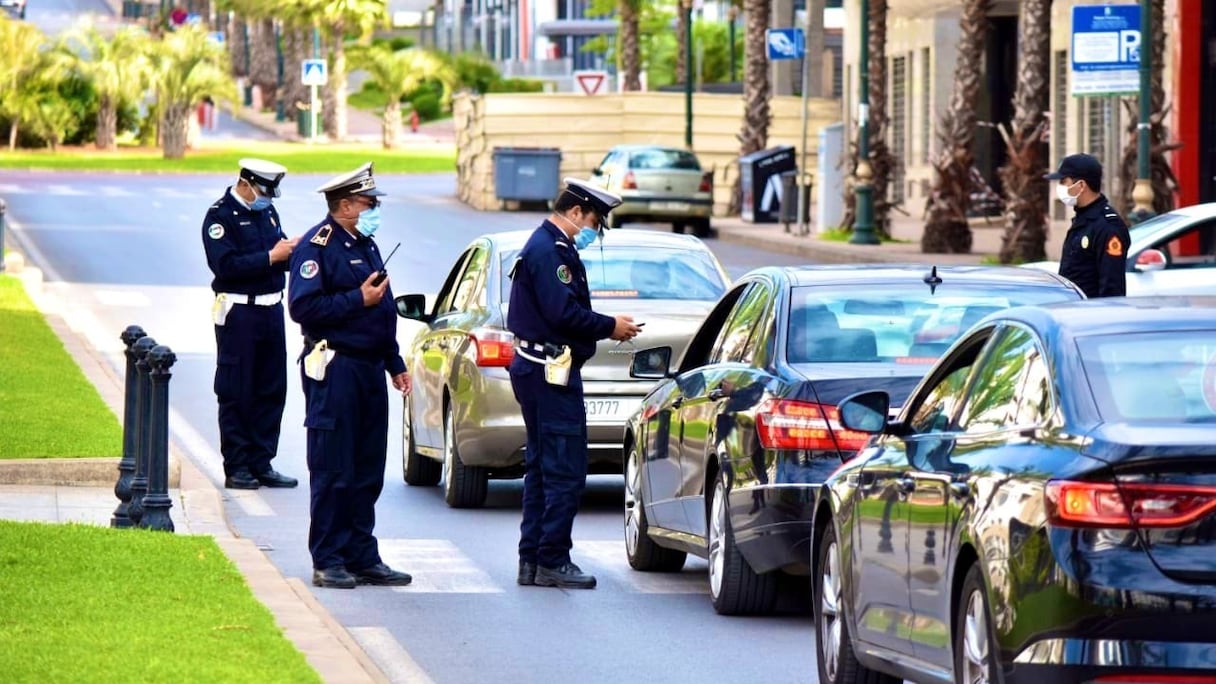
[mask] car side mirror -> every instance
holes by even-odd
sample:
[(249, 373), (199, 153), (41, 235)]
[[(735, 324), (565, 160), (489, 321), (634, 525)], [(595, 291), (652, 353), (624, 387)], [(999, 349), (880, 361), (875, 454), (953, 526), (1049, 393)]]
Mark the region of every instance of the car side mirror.
[(398, 315), (403, 318), (425, 322), (429, 322), (431, 317), (426, 312), (426, 296), (422, 294), (410, 294), (397, 296), (394, 301)]
[(592, 169), (592, 174), (597, 176), (603, 174), (603, 170), (601, 166), (597, 166)]
[(841, 425), (847, 429), (870, 434), (882, 433), (887, 427), (890, 404), (890, 396), (884, 391), (871, 391), (853, 394), (847, 397), (838, 404), (838, 408)]
[(1138, 255), (1135, 262), (1134, 269), (1138, 272), (1147, 272), (1164, 270), (1167, 263), (1167, 258), (1163, 251), (1156, 249), (1147, 249)]
[(629, 374), (631, 378), (654, 380), (662, 380), (670, 377), (670, 367), (672, 352), (672, 347), (658, 347), (649, 349), (638, 350), (633, 353)]

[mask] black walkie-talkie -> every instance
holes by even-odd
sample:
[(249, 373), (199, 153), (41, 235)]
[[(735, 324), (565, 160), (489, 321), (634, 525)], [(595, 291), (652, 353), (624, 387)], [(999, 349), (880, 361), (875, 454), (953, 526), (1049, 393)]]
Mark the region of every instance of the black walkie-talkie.
[(381, 269), (375, 279), (371, 282), (372, 286), (379, 286), (387, 276), (386, 266), (388, 262), (392, 257), (400, 246), (400, 241), (390, 253), (388, 257), (384, 261)]

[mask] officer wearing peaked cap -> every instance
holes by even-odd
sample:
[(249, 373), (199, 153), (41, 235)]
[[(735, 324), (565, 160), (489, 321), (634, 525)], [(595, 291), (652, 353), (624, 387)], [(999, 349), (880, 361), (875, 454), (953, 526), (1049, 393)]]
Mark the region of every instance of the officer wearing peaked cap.
[(553, 212), (530, 237), (513, 267), (507, 326), (516, 338), (516, 351), (509, 368), (513, 391), (521, 408), (527, 432), (518, 584), (593, 589), (597, 581), (571, 561), (571, 531), (587, 472), (587, 430), (580, 368), (595, 352), (598, 339), (630, 340), (641, 331), (630, 316), (605, 316), (592, 311), (588, 280), (576, 246), (588, 242), (605, 227), (608, 213), (622, 202), (619, 197), (580, 180), (565, 179), (566, 187), (556, 199)]
[(217, 397), (221, 451), (227, 488), (296, 487), (297, 480), (274, 471), (270, 463), (276, 455), (287, 388), (285, 339), (282, 299), (288, 259), (299, 239), (286, 237), (271, 199), (281, 195), (280, 184), (287, 170), (282, 166), (262, 159), (242, 158), (237, 180), (208, 210), (202, 225), (202, 240), (208, 265), (214, 275), (211, 286), (215, 294), (212, 312), (217, 346), (217, 366), (213, 387)]
[(289, 312), (300, 325), (306, 341), (301, 365), (302, 385), (306, 401), (307, 458), (310, 475), (310, 516), (309, 547), (314, 567), (313, 584), (326, 587), (353, 588), (357, 584), (406, 585), (413, 579), (408, 575), (383, 564), (374, 532), (375, 505), (383, 486), (387, 446), (388, 397), (385, 380), (386, 373), (396, 390), (407, 395), (412, 385), (396, 341), (397, 316), (388, 278), (377, 278), (385, 263), (373, 237), (380, 224), (379, 197), (386, 194), (377, 188), (370, 162), (319, 187), (329, 205), (326, 218), (307, 232), (290, 260)]
[(1130, 242), (1130, 235), (1125, 223), (1100, 191), (1103, 172), (1100, 162), (1093, 156), (1086, 154), (1074, 154), (1063, 158), (1056, 172), (1045, 174), (1045, 179), (1058, 181), (1055, 187), (1057, 199), (1067, 206), (1075, 207), (1075, 215), (1064, 242), (1058, 274), (1073, 282), (1090, 298), (1126, 295), (1127, 248)]

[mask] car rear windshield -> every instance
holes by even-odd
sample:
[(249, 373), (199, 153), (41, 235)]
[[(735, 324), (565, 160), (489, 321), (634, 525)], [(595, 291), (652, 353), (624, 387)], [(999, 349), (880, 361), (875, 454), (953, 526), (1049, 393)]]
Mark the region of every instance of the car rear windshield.
[(881, 285), (868, 284), (846, 287), (811, 286), (795, 288), (792, 293), (786, 358), (792, 363), (819, 363), (828, 362), (931, 363), (941, 356), (955, 340), (987, 315), (1009, 307), (1080, 299), (1073, 290), (1062, 287), (1021, 287), (987, 283), (953, 284), (947, 287), (939, 286), (933, 294), (925, 284), (904, 282)]
[(1079, 339), (1078, 347), (1085, 374), (1103, 419), (1112, 422), (1167, 422), (1216, 423), (1216, 330), (1186, 330), (1131, 334), (1087, 336)]
[[(602, 247), (594, 243), (579, 253), (587, 273), (592, 298), (664, 300), (715, 301), (725, 292), (727, 284), (707, 251), (677, 250), (648, 247)], [(503, 252), (503, 274), (509, 273), (518, 251)], [(504, 275), (502, 290), (504, 299), (509, 298), (510, 280)]]
[(631, 152), (629, 158), (629, 169), (652, 170), (675, 169), (697, 171), (701, 169), (698, 159), (691, 153), (682, 150), (652, 149)]

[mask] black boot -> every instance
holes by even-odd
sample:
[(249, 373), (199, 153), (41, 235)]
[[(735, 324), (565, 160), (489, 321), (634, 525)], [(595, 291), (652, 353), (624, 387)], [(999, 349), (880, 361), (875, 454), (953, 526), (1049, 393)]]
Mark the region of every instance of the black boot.
[(259, 489), (261, 484), (258, 479), (246, 469), (239, 469), (228, 475), (225, 480), (225, 487), (229, 489), (237, 489), (254, 490)]
[(263, 472), (259, 473), (255, 476), (260, 485), (270, 488), (295, 488), (298, 484), (298, 479), (284, 475), (272, 469)]
[(404, 586), (410, 584), (412, 577), (407, 573), (394, 570), (382, 562), (367, 568), (356, 571), (354, 574), (359, 584), (366, 584), (384, 586)]
[(356, 578), (342, 566), (332, 566), (332, 567), (321, 569), (315, 569), (313, 575), (313, 585), (319, 587), (353, 589), (356, 585)]
[(531, 586), (536, 584), (537, 564), (520, 560), (517, 577), (517, 584), (523, 586)]
[(578, 566), (570, 561), (557, 568), (549, 568), (542, 566), (538, 566), (534, 582), (538, 586), (547, 586), (563, 588), (592, 589), (596, 587), (596, 580), (594, 576), (583, 572)]

